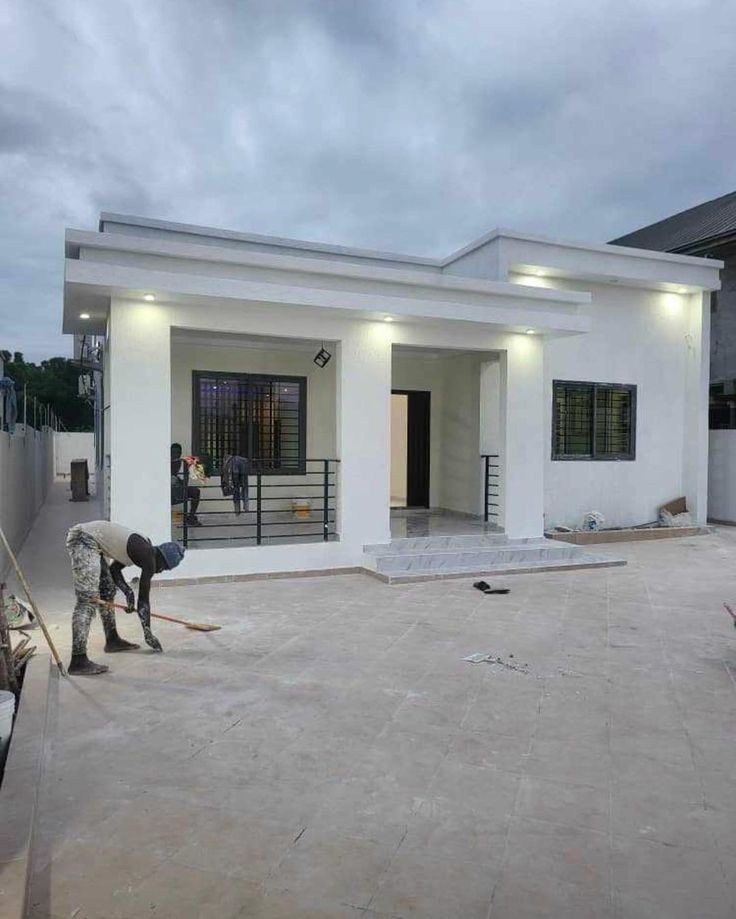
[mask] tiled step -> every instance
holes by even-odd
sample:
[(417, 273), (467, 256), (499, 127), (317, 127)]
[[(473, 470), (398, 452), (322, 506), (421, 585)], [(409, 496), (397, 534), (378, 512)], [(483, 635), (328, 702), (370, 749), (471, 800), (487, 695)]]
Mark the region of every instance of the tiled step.
[(394, 540), (387, 544), (367, 546), (365, 550), (367, 567), (384, 579), (391, 582), (453, 576), (513, 573), (547, 570), (561, 570), (584, 567), (600, 567), (626, 563), (620, 559), (603, 557), (584, 552), (581, 547), (542, 538), (509, 540), (501, 534), (484, 534), (470, 536), (434, 537)]
[(405, 571), (401, 572), (381, 572), (371, 568), (370, 573), (387, 583), (395, 584), (454, 578), (485, 577), (485, 578), (516, 574), (526, 574), (530, 573), (613, 567), (626, 565), (626, 561), (620, 558), (595, 556), (584, 553), (574, 559), (552, 560), (545, 560), (530, 562), (526, 565), (515, 563), (500, 564), (493, 567), (480, 569), (468, 568)]

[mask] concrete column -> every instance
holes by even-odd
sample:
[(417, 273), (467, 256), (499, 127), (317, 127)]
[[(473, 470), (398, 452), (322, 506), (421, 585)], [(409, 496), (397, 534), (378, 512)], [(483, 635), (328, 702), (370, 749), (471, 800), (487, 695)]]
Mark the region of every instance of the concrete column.
[(340, 460), (339, 525), (342, 540), (347, 546), (387, 542), (390, 538), (390, 407), (391, 385), (391, 343), (390, 326), (379, 322), (360, 322), (351, 326), (339, 343), (338, 398), (338, 439)]
[(708, 457), (709, 435), (709, 381), (710, 359), (710, 292), (689, 296), (685, 339), (686, 349), (686, 387), (683, 453), (683, 489), (689, 510), (695, 522), (705, 525), (708, 515)]
[(501, 483), (502, 525), (510, 538), (537, 537), (543, 535), (545, 425), (543, 371), (543, 339), (537, 336), (517, 335), (510, 337), (507, 351), (501, 353), (501, 430), (502, 434)]
[(113, 521), (123, 524), (158, 542), (171, 539), (170, 484), (169, 456), (171, 417), (170, 350), (170, 326), (166, 309), (154, 303), (113, 300), (110, 313), (108, 405), (111, 465), (110, 516)]

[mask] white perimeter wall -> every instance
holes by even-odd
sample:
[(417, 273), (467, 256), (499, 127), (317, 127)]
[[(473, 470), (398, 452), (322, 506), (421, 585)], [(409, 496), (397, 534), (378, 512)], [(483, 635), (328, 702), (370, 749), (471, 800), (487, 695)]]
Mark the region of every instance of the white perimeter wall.
[(90, 490), (92, 491), (96, 476), (95, 445), (95, 436), (93, 432), (55, 432), (53, 438), (54, 470), (54, 478), (58, 481), (70, 480), (71, 471), (71, 461), (78, 459), (87, 459), (90, 478)]
[[(546, 343), (544, 365), (545, 519), (546, 527), (560, 524), (579, 525), (585, 512), (594, 510), (602, 512), (608, 525), (636, 525), (657, 519), (658, 506), (683, 494), (698, 519), (705, 519), (704, 495), (707, 431), (703, 437), (702, 422), (707, 416), (707, 389), (701, 392), (701, 349), (707, 346), (707, 327), (700, 333), (701, 297), (589, 284), (578, 287), (593, 292), (593, 330), (586, 335), (551, 340)], [(558, 379), (637, 385), (637, 416), (636, 459), (632, 461), (551, 461), (552, 380)]]
[[(53, 431), (49, 428), (38, 431), (18, 425), (13, 436), (6, 432), (0, 432), (0, 522), (14, 552), (20, 548), (46, 496), (53, 477)], [(5, 550), (0, 547), (0, 573), (4, 574), (10, 564)]]
[(736, 430), (711, 430), (710, 435), (708, 493), (708, 516), (713, 520), (736, 523)]

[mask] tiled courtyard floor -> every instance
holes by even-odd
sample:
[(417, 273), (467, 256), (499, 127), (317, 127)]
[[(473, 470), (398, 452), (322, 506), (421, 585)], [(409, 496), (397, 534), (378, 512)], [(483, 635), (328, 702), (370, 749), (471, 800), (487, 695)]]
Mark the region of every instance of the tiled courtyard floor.
[[(481, 596), (465, 579), (389, 587), (363, 575), (172, 588), (155, 593), (156, 609), (222, 623), (223, 631), (202, 635), (162, 623), (156, 628), (166, 652), (104, 656), (99, 623), (93, 626), (92, 657), (112, 664), (110, 676), (58, 682), (41, 800), (30, 916), (58, 919), (373, 919), (391, 917), (437, 919), (605, 919), (724, 919), (736, 915), (736, 633), (719, 604), (736, 593), (736, 532), (723, 529), (713, 536), (617, 546), (628, 567), (507, 578), (510, 596)], [(528, 674), (460, 660), (474, 651), (493, 652), (528, 667)], [(56, 635), (68, 649), (68, 611), (55, 610)], [(124, 637), (137, 636), (135, 619), (121, 615)]]

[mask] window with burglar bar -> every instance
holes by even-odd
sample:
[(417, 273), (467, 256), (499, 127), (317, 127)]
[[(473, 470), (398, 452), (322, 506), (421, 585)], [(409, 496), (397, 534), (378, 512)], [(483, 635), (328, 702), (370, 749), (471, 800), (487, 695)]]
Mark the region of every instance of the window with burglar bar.
[(564, 381), (553, 381), (552, 460), (635, 460), (636, 403), (636, 385), (626, 385)]
[(197, 456), (209, 458), (214, 472), (219, 473), (225, 455), (239, 455), (248, 458), (252, 472), (273, 473), (301, 473), (305, 471), (306, 447), (306, 377), (296, 377), (193, 371), (193, 451)]

